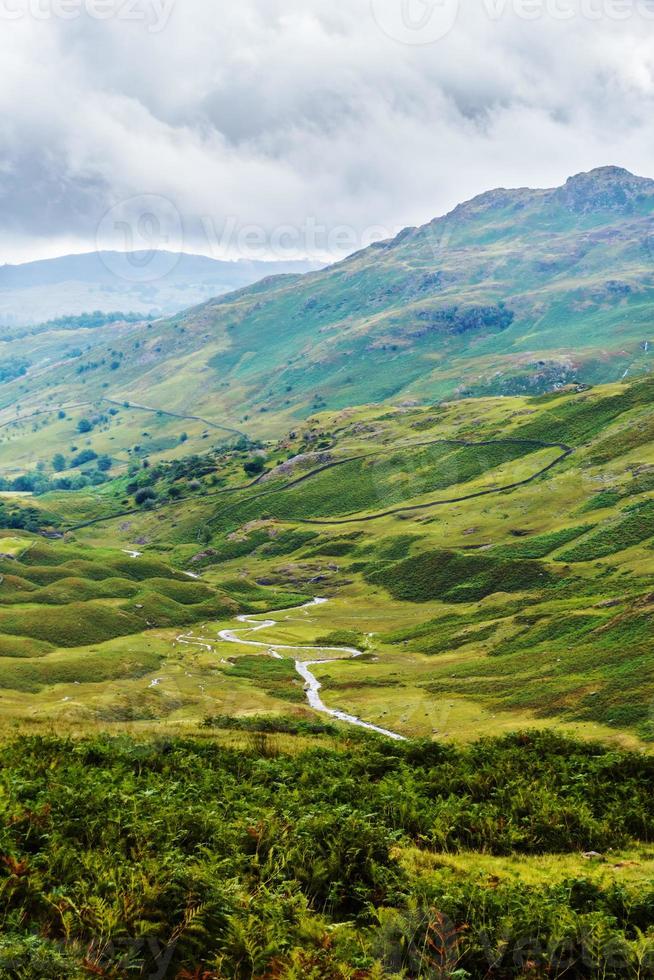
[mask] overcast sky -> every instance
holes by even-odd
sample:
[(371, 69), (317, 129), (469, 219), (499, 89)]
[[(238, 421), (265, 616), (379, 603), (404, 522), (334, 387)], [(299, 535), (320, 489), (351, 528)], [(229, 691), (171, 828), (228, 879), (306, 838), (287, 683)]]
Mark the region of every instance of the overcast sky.
[(341, 252), (443, 213), (460, 201), (495, 186), (554, 186), (571, 174), (611, 162), (654, 177), (654, 6), (645, 0), (521, 0), (435, 0), (144, 0), (0, 0), (0, 261), (16, 261), (102, 247), (171, 247), (214, 255)]

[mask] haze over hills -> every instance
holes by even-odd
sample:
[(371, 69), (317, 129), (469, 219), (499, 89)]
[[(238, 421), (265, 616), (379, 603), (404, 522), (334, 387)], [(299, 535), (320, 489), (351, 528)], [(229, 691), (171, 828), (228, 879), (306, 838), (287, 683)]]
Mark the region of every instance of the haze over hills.
[[(101, 329), (45, 330), (36, 335), (15, 335), (0, 353), (0, 368), (10, 357), (20, 362), (20, 373), (6, 371), (0, 394), (1, 421), (10, 421), (19, 402), (21, 413), (107, 396), (223, 423), (254, 436), (279, 435), (315, 411), (391, 400), (424, 403), (466, 395), (540, 394), (570, 384), (612, 382), (650, 371), (654, 288), (654, 182), (611, 166), (570, 178), (563, 187), (547, 190), (493, 190), (420, 228), (407, 228), (394, 239), (372, 246), (326, 269), (305, 274), (273, 277), (211, 300), (182, 314), (150, 324), (108, 324)], [(12, 465), (21, 467), (21, 454), (12, 440)], [(173, 275), (180, 276), (195, 260), (187, 259)], [(130, 445), (116, 432), (116, 450)]]
[(66, 315), (77, 315), (91, 310), (132, 312), (159, 316), (173, 313), (211, 297), (245, 286), (272, 274), (298, 273), (317, 268), (318, 264), (306, 261), (220, 261), (205, 256), (161, 251), (99, 251), (0, 267), (0, 324), (20, 325), (38, 323)]

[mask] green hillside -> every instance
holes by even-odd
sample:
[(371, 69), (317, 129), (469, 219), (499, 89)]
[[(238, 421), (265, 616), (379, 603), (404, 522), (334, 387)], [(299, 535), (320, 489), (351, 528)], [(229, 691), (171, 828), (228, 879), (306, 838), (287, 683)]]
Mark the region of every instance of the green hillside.
[[(22, 529), (6, 533), (0, 553), (2, 607), (0, 611), (0, 696), (5, 718), (77, 725), (82, 718), (185, 730), (207, 716), (287, 713), (289, 702), (302, 717), (311, 717), (288, 647), (357, 647), (365, 656), (317, 665), (326, 704), (403, 735), (466, 739), (534, 723), (638, 745), (652, 739), (651, 706), (654, 693), (646, 667), (651, 629), (654, 511), (653, 383), (647, 380), (547, 396), (471, 399), (424, 407), (366, 407), (316, 415), (286, 436), (254, 450), (243, 445), (144, 467), (91, 491), (49, 493), (11, 504), (49, 534), (51, 540)], [(224, 641), (219, 635), (239, 613), (288, 608), (256, 636), (263, 650)], [(314, 596), (330, 600), (298, 615), (292, 607)], [(277, 660), (265, 657), (267, 643), (281, 655)]]
[[(313, 412), (386, 401), (430, 403), (445, 397), (544, 393), (566, 384), (605, 383), (639, 375), (650, 368), (652, 337), (654, 182), (610, 166), (571, 178), (563, 187), (550, 190), (494, 190), (421, 227), (407, 229), (393, 240), (379, 243), (327, 269), (302, 276), (280, 276), (217, 299), (171, 319), (142, 323), (108, 323), (101, 327), (37, 328), (0, 338), (0, 412), (0, 474), (19, 473), (50, 458), (54, 449), (69, 454), (72, 433), (57, 416), (63, 405), (75, 425), (83, 414), (106, 415), (105, 396), (119, 403), (120, 414), (111, 420), (111, 433), (90, 443), (94, 451), (108, 453), (123, 467), (135, 445), (157, 457), (173, 454), (183, 433), (195, 451), (230, 434), (211, 426), (220, 424), (255, 437), (279, 436)], [(184, 417), (156, 416), (160, 408)]]
[[(643, 380), (544, 394), (363, 406), (316, 413), (283, 435), (254, 445), (235, 436), (200, 454), (185, 440), (157, 459), (137, 453), (97, 486), (2, 498), (0, 545), (0, 916), (0, 977), (78, 980), (88, 975), (337, 980), (406, 980), (410, 978), (647, 977), (654, 950), (651, 925), (654, 830), (651, 807), (654, 684), (651, 669), (654, 555), (654, 381)], [(306, 670), (319, 687), (320, 704), (310, 701)], [(109, 438), (115, 415), (90, 434)]]

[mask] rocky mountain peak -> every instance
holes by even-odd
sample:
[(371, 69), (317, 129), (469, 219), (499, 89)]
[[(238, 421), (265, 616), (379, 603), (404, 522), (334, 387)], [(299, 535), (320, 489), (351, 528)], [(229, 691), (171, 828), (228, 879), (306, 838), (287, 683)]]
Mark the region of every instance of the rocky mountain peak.
[(554, 191), (553, 196), (554, 200), (572, 212), (580, 214), (603, 210), (629, 212), (633, 210), (637, 202), (646, 196), (654, 195), (654, 181), (637, 176), (623, 168), (615, 166), (605, 166), (570, 177), (562, 187)]

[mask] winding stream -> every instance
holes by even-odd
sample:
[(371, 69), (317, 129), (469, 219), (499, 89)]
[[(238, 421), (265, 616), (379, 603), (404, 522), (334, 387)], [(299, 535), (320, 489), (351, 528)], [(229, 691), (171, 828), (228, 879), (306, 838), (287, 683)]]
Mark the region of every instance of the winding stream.
[[(318, 665), (337, 661), (343, 659), (353, 659), (364, 655), (364, 651), (349, 647), (333, 647), (295, 646), (244, 639), (243, 634), (249, 635), (278, 625), (278, 621), (274, 619), (258, 620), (251, 615), (239, 615), (236, 620), (247, 625), (244, 629), (224, 629), (219, 634), (219, 638), (226, 642), (267, 650), (273, 656), (282, 660), (279, 650), (295, 652), (312, 651), (312, 653), (337, 653), (341, 656), (318, 659), (304, 660), (294, 658), (296, 670), (305, 682), (305, 691), (310, 707), (337, 720), (380, 734), (395, 740), (406, 740), (404, 736), (364, 721), (358, 717), (336, 709), (331, 709), (325, 705), (320, 696), (321, 684), (310, 668)], [(298, 608), (305, 609), (324, 604), (329, 600), (317, 598)], [(296, 610), (277, 610), (275, 615)]]

